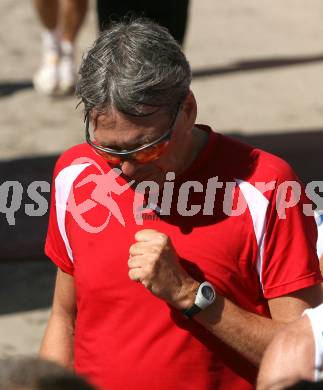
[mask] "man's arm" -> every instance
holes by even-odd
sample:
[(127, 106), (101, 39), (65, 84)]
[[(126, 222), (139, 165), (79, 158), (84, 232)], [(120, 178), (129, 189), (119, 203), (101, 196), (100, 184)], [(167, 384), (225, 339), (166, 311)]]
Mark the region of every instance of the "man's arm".
[(52, 309), (40, 350), (40, 357), (47, 359), (52, 360), (65, 367), (72, 369), (73, 367), (73, 353), (74, 327), (76, 312), (76, 307), (74, 283), (74, 278), (70, 275), (59, 269), (58, 270), (56, 281), (55, 290)]
[[(269, 300), (269, 306), (272, 319), (266, 318), (242, 309), (225, 297), (218, 295), (214, 303), (205, 310), (196, 315), (194, 319), (216, 336), (257, 366), (260, 362), (266, 348), (277, 332), (288, 323), (300, 317), (306, 308), (313, 307), (321, 303), (321, 288), (319, 284), (285, 296)], [(137, 242), (130, 247), (129, 270), (130, 279), (140, 282), (155, 295), (164, 300), (179, 310), (187, 309), (193, 305), (195, 298), (195, 293), (199, 283), (190, 277), (180, 265), (175, 251), (168, 236), (154, 230), (146, 229), (136, 233), (135, 238)]]
[(319, 285), (301, 290), (289, 295), (269, 300), (269, 306), (272, 317), (271, 319), (260, 316), (242, 309), (224, 297), (218, 295), (215, 302), (205, 310), (196, 315), (195, 319), (217, 337), (230, 346), (257, 366), (259, 365), (265, 350), (275, 335), (288, 323), (299, 318), (305, 309), (317, 305), (321, 302), (321, 295), (320, 286)]
[(273, 339), (265, 353), (260, 368), (257, 383), (257, 390), (263, 390), (267, 389), (274, 390), (280, 390), (302, 379), (313, 381), (314, 377), (314, 356), (315, 352), (314, 339), (312, 333), (310, 321), (306, 315), (286, 327)]

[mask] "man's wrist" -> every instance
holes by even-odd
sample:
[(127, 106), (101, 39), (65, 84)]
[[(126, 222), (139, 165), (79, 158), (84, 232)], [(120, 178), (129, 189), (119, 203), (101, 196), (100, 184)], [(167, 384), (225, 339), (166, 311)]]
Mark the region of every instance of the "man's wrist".
[(183, 315), (187, 317), (187, 318), (191, 318), (195, 316), (196, 314), (205, 309), (214, 303), (216, 298), (216, 292), (213, 285), (209, 282), (207, 281), (203, 281), (199, 286), (196, 292), (195, 300), (193, 305), (192, 305), (188, 308), (182, 310)]
[(179, 292), (174, 303), (175, 307), (180, 310), (184, 310), (190, 307), (194, 304), (196, 296), (196, 294), (200, 284), (201, 283), (191, 278), (188, 278), (183, 282)]

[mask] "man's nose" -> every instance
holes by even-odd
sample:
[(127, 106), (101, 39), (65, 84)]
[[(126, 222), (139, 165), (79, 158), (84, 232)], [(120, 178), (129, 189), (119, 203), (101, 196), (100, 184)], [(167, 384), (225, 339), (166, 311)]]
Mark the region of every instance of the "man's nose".
[(129, 177), (134, 177), (137, 171), (140, 166), (141, 165), (132, 160), (125, 160), (120, 163), (120, 168), (123, 174)]

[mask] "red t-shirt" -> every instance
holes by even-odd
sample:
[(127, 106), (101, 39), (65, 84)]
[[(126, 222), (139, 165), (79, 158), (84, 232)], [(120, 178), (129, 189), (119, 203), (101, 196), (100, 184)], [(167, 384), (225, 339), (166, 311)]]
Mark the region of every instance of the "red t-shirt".
[[(134, 199), (144, 200), (137, 188), (128, 186), (127, 181), (116, 173), (86, 144), (75, 146), (63, 154), (58, 161), (54, 173), (50, 219), (45, 253), (64, 271), (74, 276), (77, 302), (77, 313), (75, 333), (75, 369), (102, 389), (110, 390), (137, 389), (143, 390), (174, 389), (178, 390), (251, 389), (258, 371), (247, 360), (224, 344), (193, 320), (187, 320), (176, 310), (153, 295), (140, 284), (130, 280), (128, 276), (128, 250), (134, 239), (134, 234), (141, 229), (150, 228), (163, 232), (171, 238), (182, 265), (194, 278), (201, 281), (208, 280), (214, 285), (217, 291), (247, 311), (270, 317), (267, 300), (322, 282), (316, 252), (316, 229), (314, 219), (303, 214), (302, 204), (308, 202), (302, 191), (298, 205), (286, 209), (286, 219), (278, 218), (277, 209), (283, 216), (284, 210), (279, 205), (282, 192), (276, 188), (286, 180), (298, 181), (288, 164), (272, 155), (203, 128), (210, 133), (207, 145), (186, 173), (175, 179), (170, 215), (163, 215), (166, 207), (159, 199), (155, 200), (161, 209), (146, 211), (143, 215)], [(188, 179), (192, 186), (188, 196), (188, 203), (176, 204), (181, 190), (181, 200)], [(275, 188), (269, 189), (262, 194), (256, 182), (275, 183)], [(245, 211), (236, 216), (230, 210), (230, 204), (238, 208), (240, 200), (245, 206)], [(194, 215), (183, 216), (183, 210), (189, 210), (200, 204), (202, 209)], [(214, 191), (216, 178), (225, 185)]]

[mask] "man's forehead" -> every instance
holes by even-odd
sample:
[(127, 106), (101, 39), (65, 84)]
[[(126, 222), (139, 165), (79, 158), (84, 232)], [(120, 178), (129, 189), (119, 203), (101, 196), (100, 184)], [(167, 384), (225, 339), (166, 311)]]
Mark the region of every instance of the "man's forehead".
[(95, 127), (98, 140), (102, 145), (114, 148), (131, 149), (153, 141), (164, 133), (168, 129), (169, 115), (164, 112), (156, 112), (152, 115), (140, 117), (134, 116), (130, 116), (116, 112), (108, 112), (110, 113), (98, 114)]
[(158, 123), (163, 124), (169, 117), (169, 113), (165, 109), (159, 108), (155, 108), (149, 107), (148, 109), (145, 105), (145, 111), (142, 112), (142, 115), (132, 115), (123, 113), (115, 109), (111, 109), (103, 113), (94, 113), (93, 117), (96, 119), (97, 125), (108, 128), (115, 128), (120, 124), (124, 124), (129, 125), (126, 127), (144, 127), (154, 125), (154, 127), (158, 127)]

